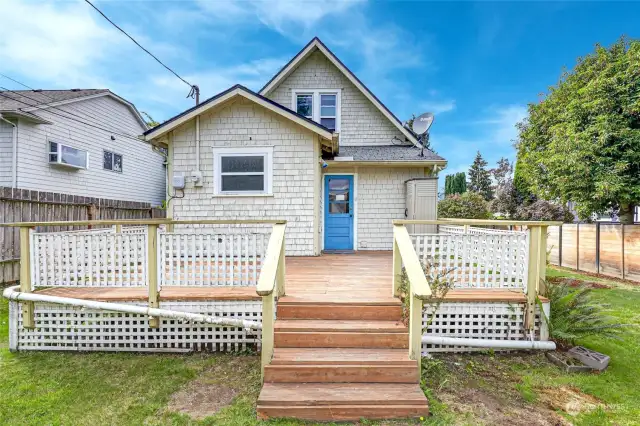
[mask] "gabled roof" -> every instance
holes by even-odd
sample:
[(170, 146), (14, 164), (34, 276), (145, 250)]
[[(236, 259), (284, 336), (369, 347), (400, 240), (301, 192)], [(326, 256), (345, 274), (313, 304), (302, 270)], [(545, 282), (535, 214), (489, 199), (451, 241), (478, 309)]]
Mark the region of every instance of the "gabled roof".
[(148, 141), (157, 138), (210, 109), (227, 101), (236, 96), (241, 96), (270, 110), (312, 131), (326, 139), (331, 140), (333, 135), (331, 130), (265, 97), (260, 95), (241, 85), (237, 84), (226, 90), (183, 112), (144, 133), (145, 139)]
[(0, 91), (0, 111), (4, 112), (25, 113), (32, 113), (40, 110), (104, 96), (108, 96), (122, 103), (129, 108), (136, 118), (146, 130), (148, 127), (145, 121), (135, 106), (130, 102), (107, 89), (71, 89), (69, 90), (22, 90)]
[(377, 107), (380, 112), (394, 124), (403, 135), (415, 145), (419, 145), (418, 141), (413, 133), (404, 127), (401, 121), (370, 91), (347, 66), (343, 64), (340, 60), (318, 37), (314, 37), (306, 46), (283, 67), (259, 92), (261, 95), (266, 96), (294, 71), (298, 66), (314, 52), (318, 50), (324, 54), (347, 78), (355, 86), (360, 90), (365, 97)]
[(384, 161), (413, 162), (446, 163), (445, 159), (427, 149), (422, 150), (418, 147), (411, 145), (379, 145), (375, 146), (341, 146), (340, 151), (338, 156), (334, 157), (334, 160), (339, 161), (371, 162)]

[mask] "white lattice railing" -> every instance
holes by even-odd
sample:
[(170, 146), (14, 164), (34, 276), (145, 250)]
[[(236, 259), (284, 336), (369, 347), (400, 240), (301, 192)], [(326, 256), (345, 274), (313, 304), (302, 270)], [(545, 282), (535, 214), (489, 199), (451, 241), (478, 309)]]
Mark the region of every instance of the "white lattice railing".
[(442, 225), (438, 225), (439, 233), (452, 234), (459, 234), (482, 235), (493, 235), (497, 234), (514, 235), (525, 235), (528, 233), (525, 231), (516, 231), (500, 229), (495, 229), (483, 228), (467, 226), (467, 227), (462, 226)]
[(523, 290), (527, 288), (528, 242), (526, 233), (510, 234), (501, 233), (489, 234), (459, 234), (415, 234), (410, 236), (416, 252), (423, 264), (429, 263), (433, 268), (433, 273), (447, 274), (454, 281), (454, 288), (510, 288)]
[(162, 233), (158, 235), (159, 245), (160, 285), (177, 286), (256, 286), (262, 266), (267, 243), (269, 235), (264, 233), (242, 234), (196, 233)]
[(147, 257), (147, 234), (115, 234), (108, 228), (97, 230), (42, 233), (33, 233), (31, 243), (32, 287), (67, 286), (83, 286), (126, 287), (145, 286), (147, 281), (146, 261)]

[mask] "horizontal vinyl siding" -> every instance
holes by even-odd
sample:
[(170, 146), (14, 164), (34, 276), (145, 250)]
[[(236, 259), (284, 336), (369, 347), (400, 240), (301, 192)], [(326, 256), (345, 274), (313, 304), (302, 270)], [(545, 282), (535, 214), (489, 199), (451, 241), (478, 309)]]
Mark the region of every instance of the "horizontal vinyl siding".
[(404, 141), (405, 137), (379, 110), (374, 104), (369, 101), (359, 89), (355, 86), (320, 52), (316, 51), (305, 60), (284, 80), (268, 95), (270, 99), (288, 108), (295, 109), (292, 103), (292, 96), (293, 90), (302, 89), (341, 89), (341, 122), (340, 145), (347, 146), (392, 145), (394, 136)]
[[(200, 123), (201, 137), (200, 165), (203, 176), (203, 187), (196, 187), (188, 180), (185, 191), (177, 191), (178, 195), (184, 194), (184, 198), (175, 198), (171, 201), (174, 219), (287, 219), (286, 240), (286, 254), (291, 255), (314, 255), (314, 184), (320, 166), (313, 147), (317, 139), (313, 133), (289, 120), (247, 100), (234, 100), (219, 110), (201, 115)], [(249, 147), (253, 146), (273, 146), (273, 179), (272, 184), (273, 196), (214, 196), (214, 147)], [(195, 119), (173, 130), (173, 174), (188, 176), (195, 168)], [(244, 231), (251, 232), (252, 228), (242, 227)]]
[[(142, 141), (138, 141), (116, 134), (140, 135), (144, 129), (128, 107), (110, 97), (105, 96), (58, 107), (52, 110), (55, 115), (46, 110), (41, 110), (36, 113), (54, 123), (50, 125), (37, 125), (20, 119), (19, 126), (19, 149), (18, 184), (19, 188), (121, 200), (147, 202), (158, 205), (165, 199), (165, 171), (163, 156), (152, 150), (152, 146)], [(66, 169), (48, 164), (48, 140), (50, 140), (84, 150), (89, 151), (89, 170)], [(123, 173), (118, 173), (103, 169), (103, 149), (123, 155)], [(73, 120), (81, 120), (113, 131), (114, 133), (91, 127)], [(81, 117), (64, 118), (57, 114), (63, 114), (59, 108)], [(116, 140), (111, 140), (112, 133)]]
[(12, 183), (12, 154), (13, 132), (13, 127), (4, 121), (0, 120), (0, 186), (6, 186), (10, 187)]

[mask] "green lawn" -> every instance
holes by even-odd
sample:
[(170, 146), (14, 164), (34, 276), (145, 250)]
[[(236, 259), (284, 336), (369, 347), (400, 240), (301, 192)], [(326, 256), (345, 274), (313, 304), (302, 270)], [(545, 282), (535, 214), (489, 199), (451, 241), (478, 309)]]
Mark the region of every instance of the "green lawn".
[[(151, 355), (96, 353), (9, 353), (8, 348), (8, 304), (3, 300), (0, 305), (0, 424), (41, 425), (45, 424), (102, 425), (185, 425), (190, 424), (233, 425), (249, 425), (260, 424), (255, 415), (255, 401), (260, 390), (259, 358), (251, 355)], [(611, 289), (594, 290), (596, 297), (612, 305), (612, 314), (622, 322), (636, 325), (627, 331), (622, 341), (604, 341), (594, 338), (580, 343), (611, 356), (610, 368), (602, 374), (564, 374), (552, 365), (539, 353), (442, 355), (425, 362), (423, 387), (431, 401), (433, 416), (424, 421), (430, 424), (536, 424), (534, 420), (548, 416), (562, 416), (579, 425), (595, 425), (608, 424), (623, 425), (640, 424), (640, 288), (599, 280), (615, 287)], [(171, 396), (196, 378), (235, 389), (238, 393), (233, 402), (213, 416), (197, 421), (185, 415), (169, 412), (166, 408)], [(601, 408), (571, 416), (549, 402), (555, 390), (569, 388), (599, 399)], [(293, 421), (276, 421), (269, 424), (301, 424)], [(570, 274), (565, 271), (550, 271), (549, 275)], [(526, 416), (528, 423), (518, 423), (520, 416)], [(577, 274), (571, 274), (575, 278), (582, 278)]]

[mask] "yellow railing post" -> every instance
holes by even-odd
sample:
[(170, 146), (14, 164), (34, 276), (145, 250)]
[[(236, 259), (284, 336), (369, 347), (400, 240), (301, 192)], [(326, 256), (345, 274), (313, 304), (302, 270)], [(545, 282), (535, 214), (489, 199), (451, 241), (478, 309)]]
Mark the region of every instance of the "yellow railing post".
[[(28, 227), (20, 227), (20, 292), (29, 293), (32, 291), (31, 275), (31, 234), (32, 228)], [(21, 302), (22, 308), (23, 328), (35, 328), (34, 307), (34, 302), (26, 301)]]
[(270, 363), (273, 355), (274, 341), (274, 325), (275, 319), (274, 310), (275, 306), (274, 305), (275, 293), (273, 293), (262, 297), (262, 319), (261, 342), (261, 377), (264, 378), (264, 367)]
[(542, 225), (540, 227), (540, 231), (539, 256), (540, 260), (538, 266), (539, 266), (538, 281), (538, 294), (543, 295), (543, 296), (547, 294), (546, 284), (545, 282), (546, 278), (547, 256), (547, 248), (548, 226)]
[(406, 297), (410, 297), (409, 339), (410, 337), (409, 348), (409, 355), (411, 359), (418, 360), (419, 364), (418, 367), (420, 368), (421, 351), (422, 341), (421, 342), (422, 337), (423, 301), (415, 296), (411, 289)]
[(527, 296), (525, 322), (525, 329), (533, 330), (535, 323), (535, 309), (537, 301), (538, 290), (540, 282), (541, 264), (545, 264), (545, 257), (540, 255), (546, 252), (546, 246), (541, 248), (542, 238), (542, 228), (539, 226), (529, 226), (529, 247), (528, 262), (527, 285)]
[(280, 256), (278, 262), (278, 268), (276, 276), (277, 286), (278, 291), (276, 296), (281, 297), (285, 295), (285, 257), (286, 259), (285, 252), (285, 240), (283, 237), (280, 252)]
[(393, 278), (392, 276), (393, 281), (392, 296), (397, 297), (401, 295), (399, 293), (401, 284), (402, 260), (396, 238), (397, 234), (397, 227), (398, 226), (394, 225), (393, 238), (393, 269), (392, 267)]
[(122, 232), (122, 225), (120, 224), (116, 224), (115, 227), (115, 231), (118, 235), (119, 234)]
[[(158, 279), (157, 238), (158, 225), (150, 224), (147, 230), (147, 237), (148, 241), (147, 248), (147, 255), (148, 297), (148, 303), (150, 308), (159, 308), (159, 302)], [(159, 328), (160, 321), (158, 317), (149, 317), (149, 328)]]

